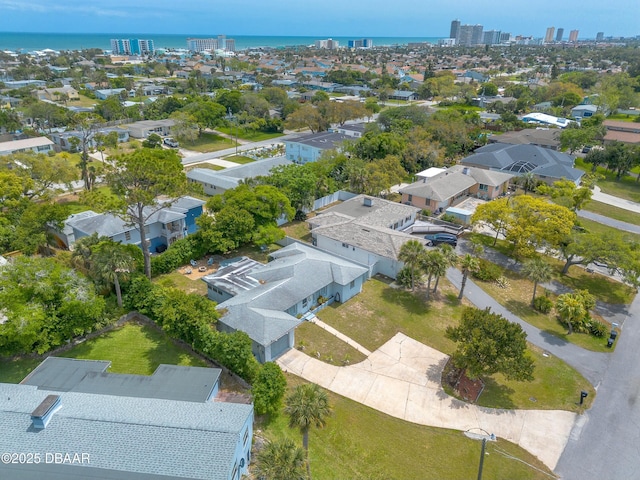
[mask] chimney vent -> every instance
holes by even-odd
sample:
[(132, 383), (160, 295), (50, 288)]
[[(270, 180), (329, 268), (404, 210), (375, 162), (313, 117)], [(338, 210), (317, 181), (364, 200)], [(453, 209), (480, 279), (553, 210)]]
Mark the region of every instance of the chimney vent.
[(369, 197), (364, 197), (363, 200), (363, 205), (369, 207), (371, 207), (373, 204), (373, 199)]
[(53, 414), (60, 406), (60, 395), (48, 395), (32, 413), (31, 417), (34, 429), (44, 429), (50, 420)]

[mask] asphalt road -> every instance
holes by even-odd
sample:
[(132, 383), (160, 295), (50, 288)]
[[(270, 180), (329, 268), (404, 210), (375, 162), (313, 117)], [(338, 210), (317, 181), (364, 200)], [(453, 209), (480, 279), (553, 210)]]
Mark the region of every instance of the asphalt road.
[(612, 356), (592, 408), (584, 414), (574, 428), (568, 443), (556, 468), (556, 472), (565, 480), (630, 480), (640, 479), (640, 403), (638, 399), (640, 392), (640, 328), (640, 296), (636, 296), (630, 308), (630, 314), (626, 320), (615, 351)]
[(585, 218), (620, 230), (636, 234), (640, 234), (640, 226), (620, 221), (601, 215), (587, 211), (583, 210), (579, 210), (577, 213), (579, 217)]

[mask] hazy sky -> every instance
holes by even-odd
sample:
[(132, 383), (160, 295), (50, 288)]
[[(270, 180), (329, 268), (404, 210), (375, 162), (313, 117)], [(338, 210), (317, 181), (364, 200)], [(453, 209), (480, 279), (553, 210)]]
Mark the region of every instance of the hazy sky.
[(592, 38), (600, 31), (612, 36), (634, 36), (640, 34), (640, 0), (634, 0), (481, 0), (319, 0), (107, 0), (0, 0), (0, 32), (138, 33), (255, 35), (341, 36), (401, 36), (410, 37), (427, 36), (448, 37), (451, 19), (459, 18), (463, 24), (482, 24), (485, 30), (499, 30), (511, 33), (543, 37), (548, 26), (563, 27), (567, 38), (569, 30), (578, 29), (582, 38)]

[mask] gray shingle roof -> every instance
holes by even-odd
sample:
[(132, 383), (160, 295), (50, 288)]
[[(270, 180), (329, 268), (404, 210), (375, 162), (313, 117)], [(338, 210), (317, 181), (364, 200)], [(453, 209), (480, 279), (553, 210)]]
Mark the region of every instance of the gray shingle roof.
[(35, 431), (31, 426), (31, 413), (47, 395), (55, 392), (38, 390), (35, 386), (0, 384), (0, 430), (4, 433), (0, 438), (0, 451), (57, 452), (81, 452), (89, 454), (91, 468), (182, 477), (220, 480), (229, 478), (239, 433), (252, 414), (252, 405), (212, 402), (200, 403), (67, 392), (61, 393), (61, 407), (56, 411), (45, 429)]
[(227, 168), (219, 171), (203, 168), (195, 168), (186, 173), (188, 179), (200, 182), (215, 185), (227, 189), (235, 188), (241, 179), (252, 178), (259, 176), (268, 176), (272, 168), (293, 163), (284, 156), (280, 156)]
[(354, 137), (337, 133), (329, 132), (322, 132), (318, 133), (314, 133), (305, 135), (292, 139), (286, 141), (286, 143), (297, 143), (306, 145), (323, 150), (332, 149), (340, 146), (345, 141), (353, 141)]
[(241, 330), (247, 333), (251, 339), (261, 344), (266, 345), (279, 338), (299, 324), (300, 320), (283, 312), (333, 282), (342, 285), (346, 285), (366, 273), (367, 269), (352, 262), (299, 243), (295, 243), (270, 254), (273, 260), (265, 265), (257, 266), (246, 274), (257, 281), (258, 285), (253, 288), (243, 291), (234, 297), (221, 303), (219, 307), (228, 311), (219, 321), (237, 330)]
[[(580, 179), (583, 172), (573, 168), (574, 159), (567, 154), (534, 145), (511, 145), (499, 143), (494, 143), (482, 147), (476, 150), (474, 154), (462, 160), (462, 165), (471, 165), (492, 170), (512, 171), (518, 173), (514, 169), (519, 163), (528, 164), (532, 167), (525, 170), (538, 174), (543, 167), (547, 172), (564, 173), (564, 176), (556, 177), (547, 173), (546, 177), (557, 178), (565, 178), (575, 181)], [(548, 169), (554, 165), (564, 166), (564, 169)]]

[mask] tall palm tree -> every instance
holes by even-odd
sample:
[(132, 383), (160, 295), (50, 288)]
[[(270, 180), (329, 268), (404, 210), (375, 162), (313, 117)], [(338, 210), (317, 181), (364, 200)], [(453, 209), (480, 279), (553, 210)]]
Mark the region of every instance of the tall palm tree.
[(459, 260), (454, 248), (448, 244), (440, 244), (438, 247), (445, 262), (445, 272), (440, 275), (436, 276), (436, 281), (433, 292), (436, 293), (438, 286), (440, 277), (446, 275), (446, 268), (451, 267), (455, 267)]
[(305, 450), (307, 475), (309, 480), (311, 479), (310, 465), (308, 454), (309, 432), (311, 426), (322, 427), (326, 424), (326, 419), (331, 413), (327, 392), (315, 384), (304, 384), (297, 387), (294, 391), (286, 400), (285, 412), (289, 415), (289, 423), (290, 427), (296, 427), (301, 430), (303, 438), (303, 446)]
[(288, 439), (284, 439), (277, 442), (269, 442), (258, 455), (258, 459), (256, 471), (258, 479), (271, 480), (303, 480), (305, 477), (305, 457), (304, 450), (295, 444), (294, 440)]
[(446, 274), (447, 263), (445, 257), (438, 248), (424, 253), (423, 257), (422, 268), (428, 277), (427, 286), (427, 300), (429, 300), (432, 278), (440, 279), (439, 277)]
[(132, 255), (119, 244), (112, 242), (105, 242), (98, 246), (95, 258), (95, 267), (99, 275), (108, 282), (113, 283), (116, 292), (117, 304), (120, 309), (123, 305), (120, 283), (120, 276), (125, 277), (133, 270), (134, 262)]
[(533, 296), (532, 295), (531, 306), (533, 307), (536, 296), (537, 284), (549, 281), (553, 276), (554, 272), (552, 266), (539, 257), (536, 257), (527, 261), (523, 264), (522, 271), (523, 274), (531, 279), (534, 283)]
[(424, 245), (419, 240), (410, 240), (402, 245), (398, 257), (410, 271), (411, 277), (411, 289), (414, 289), (415, 278), (415, 273), (420, 271), (422, 259), (425, 251)]
[(464, 290), (468, 277), (469, 274), (478, 271), (480, 266), (479, 259), (469, 254), (466, 254), (461, 261), (462, 279), (460, 291), (458, 297), (460, 301), (463, 297)]
[(525, 196), (529, 191), (533, 191), (536, 187), (538, 183), (538, 181), (534, 173), (530, 172), (527, 172), (520, 176), (519, 181), (520, 184), (524, 190)]
[(556, 304), (556, 310), (561, 319), (567, 323), (568, 329), (568, 334), (573, 334), (573, 323), (585, 317), (586, 312), (583, 303), (575, 295), (566, 293), (568, 294), (562, 294), (558, 296)]

